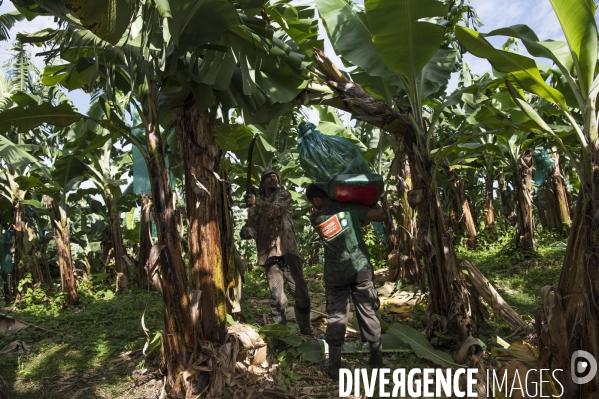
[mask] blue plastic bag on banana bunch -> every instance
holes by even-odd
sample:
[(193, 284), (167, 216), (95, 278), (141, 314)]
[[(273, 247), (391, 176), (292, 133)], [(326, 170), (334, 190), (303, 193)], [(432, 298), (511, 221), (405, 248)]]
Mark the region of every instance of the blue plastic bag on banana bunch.
[(370, 168), (361, 155), (359, 149), (345, 137), (326, 135), (317, 130), (315, 124), (307, 123), (298, 129), (298, 143), (297, 148), (300, 164), (306, 173), (315, 180), (315, 184), (325, 191), (330, 198), (342, 202), (359, 202), (366, 205), (371, 205), (375, 203), (383, 192), (384, 186), (382, 176), (371, 173)]

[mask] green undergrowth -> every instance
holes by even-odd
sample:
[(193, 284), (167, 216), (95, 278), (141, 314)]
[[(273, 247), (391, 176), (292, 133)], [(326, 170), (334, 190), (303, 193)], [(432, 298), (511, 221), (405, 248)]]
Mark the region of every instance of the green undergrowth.
[[(140, 356), (122, 361), (122, 353), (141, 349), (146, 341), (140, 320), (145, 309), (145, 323), (152, 337), (163, 327), (162, 301), (159, 293), (133, 289), (116, 295), (107, 287), (90, 285), (89, 281), (79, 285), (81, 304), (77, 309), (61, 309), (62, 294), (48, 295), (39, 290), (3, 312), (44, 329), (28, 328), (19, 332), (0, 336), (1, 348), (17, 339), (30, 346), (30, 354), (0, 356), (0, 374), (8, 384), (11, 398), (97, 398), (104, 397), (119, 398), (140, 397), (126, 391), (127, 382), (133, 379), (137, 371), (153, 363)], [(538, 232), (536, 238), (539, 249), (535, 252), (523, 253), (515, 248), (513, 242), (514, 231), (510, 229), (480, 232), (477, 250), (467, 250), (461, 245), (455, 245), (461, 259), (470, 259), (510, 305), (524, 318), (533, 319), (535, 309), (541, 305), (540, 290), (544, 285), (557, 285), (567, 240), (558, 234), (549, 232)], [(270, 293), (263, 266), (256, 266), (245, 275), (240, 321), (259, 327), (268, 323)], [(325, 310), (325, 303), (322, 264), (304, 264), (304, 272), (314, 309)], [(490, 307), (491, 319), (479, 322), (475, 336), (492, 348), (497, 336), (505, 337), (511, 334), (511, 329), (502, 319), (494, 317)], [(385, 365), (390, 368), (408, 368), (434, 366), (430, 361), (420, 359), (413, 352), (385, 353)], [(423, 307), (415, 307), (412, 317), (406, 319), (391, 313), (380, 314), (384, 327), (399, 322), (407, 322), (409, 326), (422, 330)], [(301, 363), (310, 370), (312, 376), (320, 375), (320, 386), (333, 388), (324, 375), (319, 373), (320, 363), (305, 361), (299, 352), (288, 349), (287, 364)], [(385, 267), (387, 247), (372, 234), (367, 234), (375, 269)], [(368, 353), (355, 353), (343, 355), (344, 366), (351, 369), (367, 367)], [(454, 353), (459, 347), (443, 334), (436, 334), (431, 341), (436, 347), (448, 353)], [(313, 326), (317, 334), (323, 334), (323, 323), (316, 322)], [(289, 300), (289, 306), (293, 306), (293, 300), (286, 289)], [(289, 378), (301, 378), (289, 371)], [(297, 332), (297, 328), (292, 326), (291, 331)]]
[(91, 294), (91, 290), (79, 290), (80, 304), (77, 309), (60, 309), (60, 297), (53, 299), (43, 295), (43, 291), (38, 290), (35, 296), (15, 305), (16, 309), (5, 309), (4, 313), (44, 329), (29, 327), (21, 331), (0, 336), (0, 345), (4, 346), (11, 342), (19, 340), (30, 346), (30, 354), (0, 356), (0, 374), (6, 382), (12, 399), (27, 398), (55, 398), (78, 397), (85, 398), (112, 397), (111, 392), (119, 389), (119, 385), (131, 378), (131, 371), (144, 365), (138, 361), (119, 361), (122, 353), (141, 349), (147, 340), (141, 326), (141, 317), (145, 310), (145, 324), (152, 334), (162, 328), (162, 302), (159, 293), (134, 290), (112, 296), (104, 289)]
[[(462, 259), (470, 259), (482, 273), (491, 283), (502, 297), (524, 318), (530, 320), (534, 320), (534, 309), (542, 305), (540, 291), (543, 286), (550, 285), (556, 285), (558, 282), (566, 247), (567, 238), (555, 232), (545, 231), (536, 232), (535, 239), (538, 246), (537, 251), (524, 252), (516, 248), (514, 244), (514, 231), (511, 229), (503, 232), (493, 231), (484, 231), (479, 235), (478, 248), (474, 250), (468, 250), (461, 246), (457, 248), (458, 256)], [(506, 331), (506, 324), (500, 320), (490, 320), (479, 329), (481, 332), (492, 333), (495, 329)]]

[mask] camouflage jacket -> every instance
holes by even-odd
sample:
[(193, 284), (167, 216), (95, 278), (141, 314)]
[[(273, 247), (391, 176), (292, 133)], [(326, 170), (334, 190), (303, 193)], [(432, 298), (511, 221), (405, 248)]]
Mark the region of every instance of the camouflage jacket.
[(256, 242), (258, 254), (258, 261), (259, 265), (266, 265), (271, 257), (280, 257), (287, 254), (299, 256), (293, 224), (292, 217), (292, 201), (290, 193), (286, 190), (281, 188), (273, 198), (263, 200), (257, 199), (256, 204), (248, 210), (248, 219), (246, 226), (252, 227), (256, 231), (257, 235)]

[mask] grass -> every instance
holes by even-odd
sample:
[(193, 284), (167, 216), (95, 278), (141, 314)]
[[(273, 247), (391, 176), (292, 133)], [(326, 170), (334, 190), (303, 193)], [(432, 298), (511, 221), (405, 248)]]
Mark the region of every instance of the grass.
[(558, 281), (566, 246), (564, 238), (553, 232), (541, 232), (537, 233), (536, 241), (538, 246), (537, 252), (521, 252), (513, 246), (513, 236), (510, 231), (501, 235), (485, 232), (481, 236), (479, 247), (476, 251), (469, 251), (462, 248), (458, 248), (458, 257), (469, 259), (475, 264), (503, 297), (520, 315), (534, 318), (534, 309), (542, 305), (540, 294), (541, 288), (546, 285), (556, 285)]
[[(12, 399), (39, 398), (43, 399), (74, 398), (139, 398), (140, 392), (131, 384), (146, 369), (156, 369), (156, 364), (138, 355), (146, 340), (140, 321), (145, 309), (145, 323), (152, 337), (162, 328), (162, 302), (159, 293), (133, 290), (113, 296), (108, 287), (93, 286), (86, 282), (79, 285), (81, 304), (77, 309), (60, 309), (62, 295), (47, 296), (40, 290), (4, 312), (50, 331), (28, 328), (19, 332), (0, 336), (0, 347), (19, 339), (32, 347), (30, 354), (0, 356), (0, 374), (6, 382)], [(565, 238), (552, 233), (542, 232), (537, 235), (538, 249), (537, 253), (522, 253), (513, 247), (513, 231), (481, 232), (478, 250), (471, 251), (457, 245), (458, 257), (471, 259), (508, 303), (526, 318), (532, 318), (536, 307), (541, 305), (540, 288), (557, 283), (565, 250)], [(242, 306), (241, 321), (258, 326), (264, 324), (264, 316), (269, 314), (269, 292), (263, 268), (257, 266), (245, 276)], [(304, 268), (314, 308), (323, 309), (325, 304), (322, 265), (311, 265)], [(479, 322), (476, 336), (492, 348), (496, 336), (505, 337), (512, 331), (502, 320), (493, 318)], [(410, 353), (385, 354), (385, 364), (391, 368), (421, 368), (431, 364)], [(366, 367), (368, 354), (344, 355), (344, 365), (349, 368)], [(383, 245), (374, 243), (373, 262), (376, 268), (384, 266), (386, 253)], [(305, 362), (296, 354), (290, 356), (289, 363), (300, 363), (314, 374), (318, 373), (319, 364)], [(424, 310), (419, 307), (408, 324), (420, 329)], [(397, 315), (383, 314), (383, 319), (389, 324), (399, 321)], [(443, 336), (435, 341), (443, 345)], [(294, 300), (289, 296), (290, 307)]]
[[(38, 298), (29, 298), (27, 303), (16, 304), (19, 308), (12, 309), (11, 316), (53, 332), (30, 327), (19, 332), (0, 336), (1, 347), (15, 340), (20, 340), (31, 346), (31, 354), (0, 356), (0, 374), (6, 382), (12, 399), (74, 397), (87, 398), (112, 397), (124, 380), (130, 379), (133, 370), (140, 365), (140, 361), (121, 361), (120, 354), (141, 349), (147, 340), (141, 326), (141, 316), (145, 310), (145, 325), (153, 334), (162, 327), (162, 302), (158, 293), (135, 290), (120, 294), (110, 299), (101, 299), (105, 290), (101, 290), (102, 296), (92, 295), (87, 291), (80, 290), (81, 306), (77, 309), (60, 310), (59, 300), (45, 300), (38, 289)], [(57, 388), (61, 388), (61, 384), (67, 389), (57, 396)]]

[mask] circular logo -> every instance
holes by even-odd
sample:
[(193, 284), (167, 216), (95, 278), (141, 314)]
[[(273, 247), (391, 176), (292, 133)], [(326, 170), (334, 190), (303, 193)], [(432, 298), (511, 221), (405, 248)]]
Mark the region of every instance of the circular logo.
[(579, 350), (574, 352), (571, 358), (571, 375), (573, 382), (579, 385), (585, 384), (591, 381), (597, 373), (598, 368), (596, 359), (588, 352), (583, 350)]

